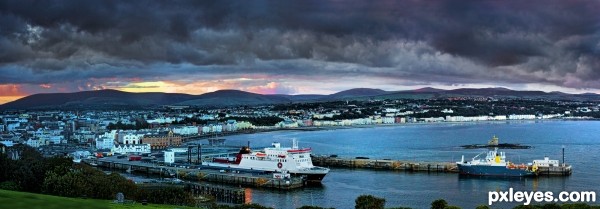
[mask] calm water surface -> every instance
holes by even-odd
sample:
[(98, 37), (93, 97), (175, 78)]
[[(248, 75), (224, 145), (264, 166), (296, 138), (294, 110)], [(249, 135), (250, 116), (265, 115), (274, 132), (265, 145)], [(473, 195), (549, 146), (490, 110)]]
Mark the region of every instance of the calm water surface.
[[(458, 146), (467, 144), (486, 143), (493, 135), (497, 135), (502, 143), (518, 143), (535, 146), (527, 150), (506, 150), (508, 160), (515, 162), (528, 162), (548, 156), (552, 159), (561, 159), (561, 146), (566, 146), (566, 161), (574, 167), (573, 175), (569, 177), (543, 177), (532, 179), (510, 179), (468, 178), (460, 177), (456, 174), (435, 174), (343, 169), (332, 169), (321, 185), (292, 191), (280, 191), (257, 189), (246, 189), (251, 195), (251, 201), (276, 208), (295, 208), (305, 205), (316, 205), (324, 207), (354, 208), (354, 199), (361, 194), (369, 194), (386, 198), (386, 207), (402, 206), (416, 208), (429, 208), (430, 203), (435, 199), (444, 198), (451, 204), (466, 208), (474, 208), (478, 205), (487, 203), (488, 191), (506, 191), (510, 188), (526, 191), (552, 191), (556, 193), (563, 191), (600, 191), (600, 121), (546, 121), (540, 122), (529, 121), (525, 122), (514, 122), (419, 124), (367, 128), (345, 129), (322, 131), (285, 131), (233, 136), (227, 137), (226, 145), (244, 145), (250, 140), (252, 146), (260, 147), (269, 146), (273, 142), (280, 142), (286, 146), (291, 146), (291, 139), (299, 139), (301, 147), (313, 147), (313, 154), (320, 155), (336, 154), (341, 157), (353, 157), (362, 156), (377, 159), (389, 158), (393, 159), (423, 161), (443, 161), (452, 162), (460, 160), (461, 155), (465, 155), (465, 159), (469, 159), (485, 150), (465, 150)], [(501, 204), (493, 208), (508, 208), (513, 205)]]

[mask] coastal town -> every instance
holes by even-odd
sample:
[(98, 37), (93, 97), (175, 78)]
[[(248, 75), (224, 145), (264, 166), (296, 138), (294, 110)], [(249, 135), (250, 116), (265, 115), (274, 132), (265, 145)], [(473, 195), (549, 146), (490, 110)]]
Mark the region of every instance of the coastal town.
[(151, 109), (135, 110), (104, 110), (100, 111), (80, 110), (23, 110), (5, 111), (1, 116), (0, 132), (2, 133), (0, 142), (3, 146), (10, 147), (16, 144), (23, 144), (40, 150), (47, 156), (81, 154), (91, 155), (96, 152), (105, 153), (148, 153), (174, 147), (179, 147), (186, 142), (203, 138), (208, 138), (232, 134), (293, 129), (308, 129), (354, 127), (401, 124), (422, 123), (539, 120), (561, 119), (566, 120), (594, 120), (600, 116), (600, 105), (594, 102), (480, 98), (450, 98), (429, 100), (397, 100), (339, 101), (308, 103), (297, 103), (270, 105), (210, 108), (187, 106), (162, 106)]

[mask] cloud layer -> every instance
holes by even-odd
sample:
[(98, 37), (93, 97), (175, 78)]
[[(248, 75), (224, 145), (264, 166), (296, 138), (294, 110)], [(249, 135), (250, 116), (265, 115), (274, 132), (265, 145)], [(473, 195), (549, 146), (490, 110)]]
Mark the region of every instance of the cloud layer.
[[(600, 89), (600, 2), (594, 1), (324, 1), (92, 1), (81, 0), (61, 1), (35, 1), (8, 0), (0, 2), (0, 84), (20, 85), (29, 92), (74, 91), (114, 87), (117, 82), (123, 87), (141, 82), (170, 82), (181, 93), (185, 86), (204, 86), (206, 91), (221, 86), (265, 93), (312, 93), (303, 91), (329, 91), (352, 87), (390, 87), (408, 85), (467, 85), (471, 84), (510, 85), (549, 85), (568, 88)], [(188, 90), (199, 94), (205, 90)]]

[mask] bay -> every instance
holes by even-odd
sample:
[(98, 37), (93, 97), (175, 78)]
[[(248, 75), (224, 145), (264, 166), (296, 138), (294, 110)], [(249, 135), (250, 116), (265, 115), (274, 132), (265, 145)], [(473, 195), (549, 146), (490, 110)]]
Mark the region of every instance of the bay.
[[(500, 138), (500, 143), (517, 143), (534, 146), (532, 149), (516, 150), (505, 150), (508, 160), (517, 163), (525, 163), (548, 156), (552, 159), (562, 160), (561, 147), (565, 147), (566, 162), (574, 167), (573, 175), (568, 177), (508, 178), (465, 178), (456, 174), (434, 173), (418, 173), (353, 169), (332, 169), (320, 186), (306, 188), (290, 191), (283, 191), (251, 188), (247, 189), (250, 201), (275, 208), (295, 208), (305, 205), (317, 205), (323, 207), (354, 208), (354, 199), (364, 193), (386, 198), (386, 207), (396, 207), (429, 208), (432, 201), (443, 197), (450, 205), (455, 205), (465, 208), (474, 208), (479, 205), (488, 203), (488, 191), (507, 191), (510, 187), (517, 191), (551, 191), (557, 194), (561, 191), (600, 191), (600, 164), (597, 156), (600, 150), (600, 121), (548, 121), (485, 122), (471, 123), (405, 124), (401, 125), (315, 131), (279, 131), (245, 135), (227, 136), (226, 145), (243, 146), (250, 140), (252, 148), (269, 146), (273, 142), (279, 142), (286, 146), (291, 146), (292, 139), (297, 139), (301, 147), (311, 147), (315, 155), (335, 155), (352, 158), (359, 156), (380, 159), (388, 158), (399, 160), (453, 162), (460, 160), (462, 155), (469, 159), (486, 150), (476, 149), (462, 149), (461, 145), (486, 143), (494, 134)], [(494, 204), (492, 208), (509, 208), (516, 205), (517, 204)]]

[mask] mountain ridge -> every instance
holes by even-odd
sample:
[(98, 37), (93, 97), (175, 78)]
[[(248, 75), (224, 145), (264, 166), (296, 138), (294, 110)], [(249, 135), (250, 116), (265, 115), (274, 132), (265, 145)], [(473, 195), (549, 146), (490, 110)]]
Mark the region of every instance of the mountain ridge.
[(28, 109), (51, 108), (92, 107), (116, 105), (117, 106), (149, 106), (172, 105), (207, 106), (228, 106), (251, 105), (281, 104), (297, 102), (316, 102), (325, 101), (348, 100), (393, 99), (427, 99), (457, 97), (489, 97), (512, 98), (547, 99), (556, 100), (600, 100), (600, 95), (591, 93), (577, 94), (570, 94), (561, 92), (523, 91), (504, 88), (463, 88), (447, 90), (426, 87), (420, 89), (396, 91), (388, 91), (370, 88), (354, 88), (327, 95), (311, 94), (290, 95), (280, 94), (261, 94), (237, 90), (226, 89), (197, 95), (178, 93), (151, 92), (135, 93), (109, 89), (92, 91), (85, 91), (69, 93), (43, 93), (31, 95), (17, 100), (0, 105), (0, 109)]

